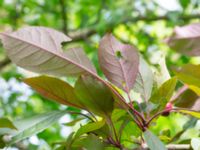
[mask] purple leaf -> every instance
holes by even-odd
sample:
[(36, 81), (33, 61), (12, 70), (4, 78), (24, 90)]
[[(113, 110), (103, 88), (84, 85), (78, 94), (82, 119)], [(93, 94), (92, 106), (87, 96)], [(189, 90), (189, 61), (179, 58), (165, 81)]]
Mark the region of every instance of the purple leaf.
[(194, 24), (193, 24), (181, 27), (176, 27), (174, 31), (173, 36), (172, 36), (168, 39), (167, 40), (168, 45), (173, 49), (178, 52), (181, 53), (191, 56), (199, 56), (200, 54), (200, 23), (196, 23)]
[(132, 89), (138, 73), (139, 63), (139, 56), (137, 51), (136, 48), (130, 45), (121, 43), (111, 34), (106, 34), (102, 39), (100, 42), (99, 52), (98, 56), (100, 65), (105, 75), (108, 79), (110, 81), (118, 87), (122, 89), (127, 92), (128, 92)]
[(71, 49), (64, 53), (62, 49), (61, 43), (65, 41), (70, 41), (71, 39), (62, 33), (52, 29), (43, 27), (26, 27), (15, 32), (9, 33), (1, 33), (1, 37), (4, 47), (9, 58), (15, 63), (19, 66), (26, 69), (34, 72), (41, 73), (49, 74), (59, 76), (76, 76), (86, 72), (90, 71), (96, 73), (96, 72), (92, 64), (82, 50), (83, 49)]

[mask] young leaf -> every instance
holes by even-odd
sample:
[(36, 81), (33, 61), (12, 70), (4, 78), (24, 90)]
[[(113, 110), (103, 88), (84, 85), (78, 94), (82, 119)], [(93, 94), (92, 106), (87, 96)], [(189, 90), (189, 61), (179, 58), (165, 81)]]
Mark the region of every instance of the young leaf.
[(182, 113), (187, 114), (196, 118), (200, 119), (200, 112), (191, 110), (183, 109), (176, 109), (177, 112), (181, 112)]
[(170, 37), (167, 41), (167, 42), (170, 47), (178, 52), (191, 56), (199, 56), (200, 54), (200, 42), (199, 44), (200, 36), (200, 23), (195, 23), (193, 24), (181, 27), (176, 27), (174, 31), (173, 36)]
[(67, 113), (67, 111), (55, 111), (47, 113), (46, 113), (35, 116), (29, 118), (16, 121), (14, 123), (18, 130), (18, 131), (11, 133), (12, 134), (12, 138), (10, 142), (7, 144), (13, 144), (26, 138), (38, 133), (47, 128), (54, 123), (58, 121), (61, 117)]
[(77, 76), (87, 71), (85, 69), (95, 73), (95, 70), (93, 66), (82, 50), (83, 49), (77, 48), (71, 49), (64, 53), (62, 49), (61, 43), (65, 41), (70, 41), (71, 39), (65, 35), (55, 30), (49, 28), (41, 27), (26, 27), (15, 32), (9, 33), (1, 33), (1, 37), (3, 45), (9, 58), (15, 63), (19, 66), (26, 69), (31, 71), (59, 76)]
[(122, 89), (126, 91), (130, 91), (134, 84), (135, 80), (137, 76), (139, 64), (139, 56), (137, 51), (136, 48), (130, 45), (124, 44), (118, 41), (114, 36), (110, 34), (107, 34), (101, 39), (98, 53), (99, 61), (100, 65), (105, 75), (108, 79), (110, 81), (117, 86)]
[(161, 142), (159, 138), (152, 133), (151, 131), (147, 130), (144, 132), (144, 138), (147, 144), (150, 149), (151, 150), (168, 150), (164, 147), (166, 146)]
[(176, 86), (177, 80), (177, 79), (178, 78), (174, 77), (168, 80), (164, 83), (162, 84), (160, 88), (156, 91), (155, 92), (150, 99), (151, 103), (152, 101), (153, 103), (158, 105), (158, 108), (155, 110), (160, 110), (164, 108), (172, 96)]
[(0, 118), (0, 128), (8, 128), (17, 130), (17, 128), (15, 126), (9, 119), (5, 118)]
[(112, 94), (108, 88), (101, 82), (97, 80), (91, 76), (87, 75), (83, 76), (81, 76), (78, 80), (75, 85), (75, 93), (80, 101), (88, 110), (93, 112), (101, 116), (105, 116), (103, 117), (110, 115), (113, 109), (114, 101)]
[(74, 138), (76, 139), (82, 135), (86, 133), (94, 131), (98, 129), (99, 129), (104, 126), (105, 122), (104, 120), (96, 122), (86, 124), (86, 125), (80, 127), (76, 133)]
[(199, 87), (200, 87), (200, 65), (187, 64), (187, 65), (182, 66), (182, 67), (177, 69), (176, 71), (175, 69), (175, 73), (178, 78), (179, 79), (183, 82), (187, 84), (188, 85), (193, 85)]
[(74, 93), (74, 89), (72, 86), (65, 82), (59, 79), (52, 77), (44, 76), (40, 76), (38, 77), (28, 78), (23, 80), (24, 82), (30, 86), (35, 90), (45, 97), (62, 104), (79, 108), (84, 108), (83, 105), (80, 104), (75, 94)]
[(153, 85), (153, 75), (151, 70), (148, 65), (142, 57), (140, 57), (139, 71), (135, 82), (134, 87), (133, 89), (137, 92), (141, 94), (141, 96), (144, 101), (148, 101), (151, 95), (151, 93)]
[(154, 80), (155, 80), (158, 87), (160, 87), (163, 83), (171, 78), (170, 73), (169, 75), (169, 71), (166, 64), (165, 54), (161, 53), (159, 53), (161, 54), (156, 57), (160, 57), (159, 58), (156, 68), (154, 72)]

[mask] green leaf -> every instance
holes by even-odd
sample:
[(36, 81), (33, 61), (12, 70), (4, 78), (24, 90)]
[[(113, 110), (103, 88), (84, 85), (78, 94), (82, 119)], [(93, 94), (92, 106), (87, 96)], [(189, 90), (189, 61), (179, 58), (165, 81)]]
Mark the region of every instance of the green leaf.
[(165, 82), (171, 78), (170, 74), (169, 73), (168, 69), (166, 65), (165, 54), (161, 53), (161, 54), (157, 56), (157, 57), (161, 58), (157, 61), (159, 62), (156, 64), (156, 68), (154, 72), (154, 79), (156, 82), (158, 87), (159, 87)]
[(110, 115), (112, 112), (114, 105), (114, 100), (110, 91), (103, 83), (97, 80), (91, 76), (89, 75), (84, 75), (86, 76), (81, 76), (78, 80), (75, 85), (75, 93), (79, 99), (82, 104), (90, 111), (97, 114), (97, 115), (104, 116), (104, 117)]
[(164, 83), (163, 83), (159, 89), (155, 91), (155, 92), (150, 99), (151, 102), (158, 105), (158, 109), (157, 107), (156, 111), (163, 109), (166, 105), (168, 101), (169, 101), (172, 96), (176, 86), (177, 80), (177, 79), (178, 78), (174, 77), (168, 80)]
[(190, 4), (190, 0), (179, 0), (179, 1), (181, 5), (184, 9), (188, 7), (187, 6)]
[(73, 126), (77, 123), (86, 118), (83, 117), (81, 118), (77, 118), (72, 120), (72, 121), (65, 123), (63, 124), (66, 126)]
[(144, 138), (147, 144), (150, 149), (151, 150), (168, 150), (164, 147), (166, 146), (161, 142), (159, 138), (152, 133), (151, 131), (147, 130), (144, 132)]
[(71, 145), (73, 141), (74, 132), (72, 132), (67, 138), (67, 140), (65, 146), (66, 147), (65, 150), (71, 150)]
[(88, 133), (96, 130), (99, 129), (104, 126), (105, 122), (105, 120), (103, 120), (101, 121), (95, 122), (86, 124), (86, 125), (80, 127), (78, 131), (76, 133), (74, 138), (76, 139), (82, 135), (86, 133)]
[(5, 141), (3, 139), (3, 135), (1, 135), (0, 138), (0, 150), (2, 148), (3, 149), (6, 145)]
[(0, 128), (8, 128), (17, 130), (17, 128), (15, 126), (9, 119), (5, 118), (0, 118)]
[[(76, 140), (73, 144), (72, 147), (72, 149), (69, 150), (78, 150), (82, 149), (87, 150), (105, 150), (105, 143), (103, 143), (103, 142), (98, 136), (91, 134), (87, 136)], [(73, 149), (74, 146), (75, 149)]]
[(200, 65), (187, 64), (187, 65), (182, 66), (182, 67), (175, 70), (174, 71), (179, 80), (180, 80), (186, 84), (188, 85), (192, 85), (195, 86), (200, 87)]
[(52, 77), (44, 76), (40, 76), (38, 77), (28, 78), (23, 80), (24, 82), (30, 86), (39, 93), (43, 96), (57, 102), (62, 104), (79, 108), (83, 108), (83, 107), (79, 102), (75, 94), (74, 93), (74, 89), (72, 86), (65, 82), (59, 79)]
[(12, 132), (12, 138), (10, 142), (7, 144), (13, 144), (20, 141), (24, 139), (40, 132), (52, 125), (54, 123), (58, 121), (61, 117), (67, 113), (67, 111), (55, 111), (47, 113), (46, 113), (35, 116), (25, 119), (19, 120), (14, 123), (18, 130), (17, 132)]
[(150, 68), (143, 58), (141, 56), (140, 58), (139, 71), (135, 82), (134, 87), (133, 89), (137, 92), (141, 94), (141, 96), (144, 101), (148, 101), (151, 95), (151, 93), (153, 85), (153, 74)]
[(177, 112), (180, 112), (191, 116), (196, 118), (200, 119), (200, 112), (191, 110), (183, 109), (176, 109)]

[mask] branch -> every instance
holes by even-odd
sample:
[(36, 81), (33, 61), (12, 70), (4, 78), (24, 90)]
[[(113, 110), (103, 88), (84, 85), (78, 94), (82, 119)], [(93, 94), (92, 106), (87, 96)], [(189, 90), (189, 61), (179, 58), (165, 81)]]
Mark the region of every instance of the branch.
[(86, 39), (91, 36), (97, 33), (97, 31), (93, 28), (89, 29), (80, 31), (74, 32), (69, 33), (69, 35), (73, 40), (74, 42)]
[[(154, 21), (158, 21), (163, 20), (170, 21), (171, 19), (171, 18), (165, 15), (163, 16), (157, 16), (151, 17), (141, 16), (134, 18), (130, 18), (126, 19), (123, 21), (121, 22), (124, 23), (133, 22), (142, 21), (149, 22)], [(200, 19), (200, 14), (195, 14), (191, 15), (179, 16), (178, 19), (183, 20), (199, 19)]]
[[(123, 20), (117, 24), (114, 23), (111, 27), (110, 25), (109, 28), (113, 28), (118, 25), (121, 24), (125, 24), (131, 22), (145, 21), (146, 22), (156, 21), (163, 20), (169, 21), (171, 20), (170, 17), (166, 16), (158, 16), (150, 17), (142, 16), (138, 16), (140, 17), (132, 18), (128, 18)], [(96, 28), (90, 28), (92, 29), (88, 29), (82, 32), (82, 31), (70, 33), (69, 35), (71, 36), (74, 41), (78, 41), (83, 40), (97, 33), (98, 32), (94, 29)], [(193, 14), (195, 15), (191, 15), (179, 16), (178, 19), (183, 20), (189, 20), (196, 19), (200, 19), (200, 14)]]
[[(95, 27), (88, 29), (83, 29), (85, 30), (75, 32), (71, 32), (68, 34), (73, 40), (73, 42), (75, 42), (86, 39), (91, 36), (97, 33), (97, 30), (96, 32)], [(166, 16), (150, 17), (138, 16), (140, 17), (133, 18), (129, 18), (121, 21), (119, 24), (125, 24), (131, 22), (144, 21), (148, 22), (153, 21), (165, 20), (168, 21), (170, 20), (170, 18)], [(180, 16), (179, 19), (183, 20), (200, 19), (200, 14), (194, 14), (196, 15), (192, 15)], [(1, 64), (5, 64), (3, 62), (0, 62), (0, 71), (4, 65), (1, 65)], [(66, 16), (64, 15), (63, 14), (63, 20), (65, 20), (65, 21), (62, 23), (67, 24), (66, 20), (64, 19)], [(113, 28), (118, 25), (114, 24), (116, 25), (109, 26), (109, 28)], [(68, 31), (67, 30), (63, 28), (64, 32)], [(60, 0), (60, 2), (64, 2), (64, 0)], [(67, 26), (65, 25), (64, 25), (65, 27)], [(66, 13), (61, 13), (64, 14)], [(7, 63), (5, 63), (6, 64), (7, 66)], [(64, 6), (63, 4), (62, 6)]]
[(67, 15), (66, 17), (67, 11), (65, 1), (66, 0), (60, 0), (61, 13), (62, 17), (63, 25), (63, 31), (66, 35), (68, 31), (67, 20)]
[(0, 71), (6, 66), (9, 64), (10, 64), (11, 61), (7, 58), (3, 59), (5, 60), (0, 61)]
[[(165, 147), (169, 150), (190, 150), (191, 148), (192, 147), (188, 144), (170, 144)], [(146, 145), (145, 148), (142, 149), (143, 150), (149, 150), (149, 147), (148, 149)], [(135, 148), (137, 149), (133, 149), (136, 150), (141, 150), (141, 149)]]

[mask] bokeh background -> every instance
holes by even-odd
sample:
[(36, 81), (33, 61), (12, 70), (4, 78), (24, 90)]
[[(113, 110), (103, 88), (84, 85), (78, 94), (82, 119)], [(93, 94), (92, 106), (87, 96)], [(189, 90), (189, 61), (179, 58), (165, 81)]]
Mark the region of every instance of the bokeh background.
[[(164, 39), (170, 35), (175, 27), (184, 25), (200, 21), (200, 0), (0, 0), (0, 32), (11, 31), (26, 26), (42, 26), (54, 28), (68, 35), (74, 39), (68, 46), (79, 46), (83, 47), (88, 56), (93, 62), (101, 75), (98, 64), (97, 53), (99, 40), (107, 32), (111, 32), (120, 40), (124, 42), (134, 44), (149, 63), (154, 67), (160, 70), (159, 77), (164, 77), (166, 74), (164, 57), (166, 57), (166, 64), (168, 69), (174, 66), (179, 66), (186, 63), (191, 63), (196, 64), (200, 63), (200, 59), (196, 57), (191, 58), (177, 53), (172, 50), (164, 43)], [(0, 117), (7, 117), (13, 120), (31, 116), (35, 114), (61, 109), (73, 109), (47, 100), (36, 93), (19, 80), (24, 77), (33, 76), (33, 74), (13, 65), (6, 56), (1, 44), (0, 47)], [(61, 123), (71, 120), (74, 116), (65, 115), (59, 123), (32, 137), (17, 144), (10, 149), (35, 150), (47, 150), (52, 149), (54, 143), (64, 140), (74, 128), (65, 126)], [(180, 129), (183, 122), (186, 122), (186, 118), (179, 114), (160, 119), (160, 126), (164, 123), (167, 129), (174, 133)], [(190, 138), (199, 136), (199, 130), (196, 126), (183, 137), (183, 140)], [(159, 126), (155, 130), (159, 131)]]

